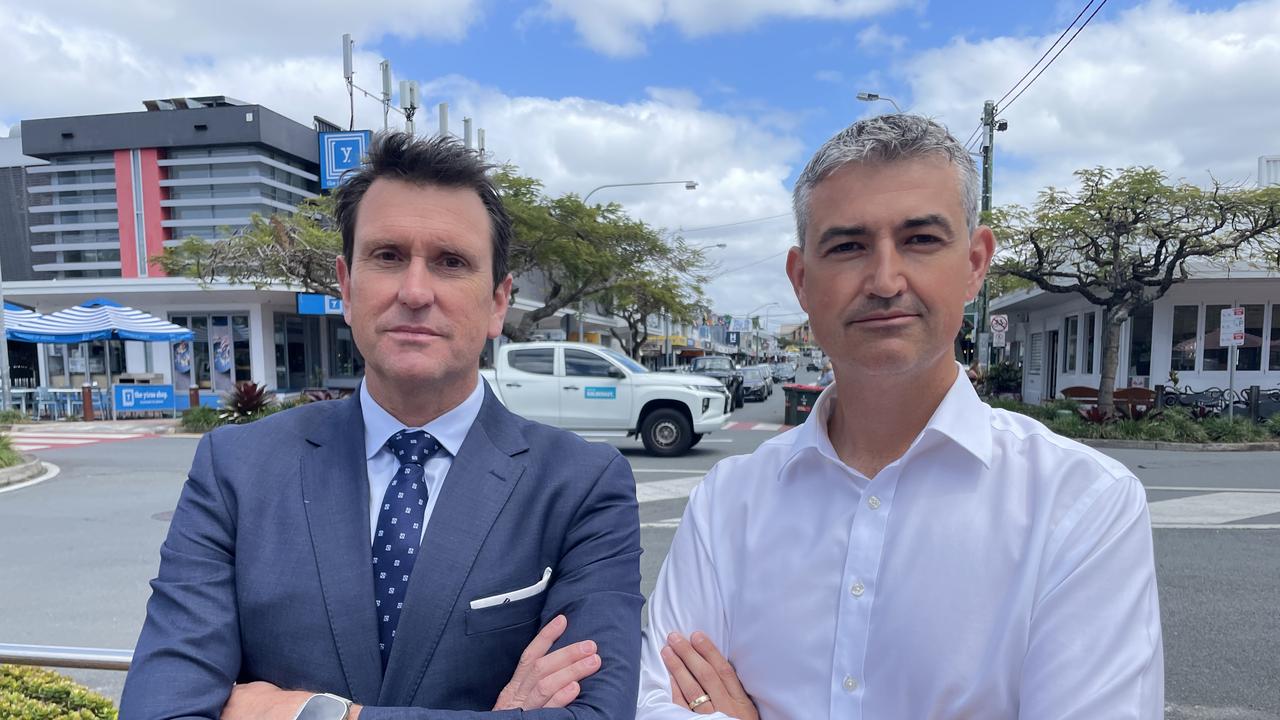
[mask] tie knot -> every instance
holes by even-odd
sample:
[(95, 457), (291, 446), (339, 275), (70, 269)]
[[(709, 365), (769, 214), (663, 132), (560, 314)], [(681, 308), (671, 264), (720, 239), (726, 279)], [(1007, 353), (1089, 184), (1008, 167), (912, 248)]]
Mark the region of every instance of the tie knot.
[(401, 465), (410, 464), (423, 465), (440, 447), (439, 442), (427, 432), (421, 430), (407, 431), (396, 432), (388, 440), (386, 445)]

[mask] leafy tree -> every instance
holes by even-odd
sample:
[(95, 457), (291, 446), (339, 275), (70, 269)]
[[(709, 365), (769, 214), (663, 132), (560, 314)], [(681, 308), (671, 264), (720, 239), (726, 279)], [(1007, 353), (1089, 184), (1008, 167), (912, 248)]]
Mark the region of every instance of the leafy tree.
[(600, 305), (603, 310), (620, 318), (626, 323), (626, 331), (610, 330), (611, 334), (618, 339), (631, 357), (638, 360), (642, 346), (649, 340), (652, 331), (647, 322), (652, 315), (667, 315), (673, 323), (691, 322), (702, 314), (705, 304), (701, 292), (701, 280), (685, 278), (675, 274), (658, 270), (642, 270), (630, 274), (601, 295)]
[(1182, 181), (1170, 182), (1164, 173), (1152, 168), (1137, 167), (1117, 170), (1098, 168), (1078, 171), (1079, 190), (1045, 189), (1031, 209), (1011, 206), (993, 212), (991, 222), (1004, 248), (993, 265), (995, 275), (1024, 279), (1049, 294), (1078, 294), (1102, 309), (1104, 315), (1099, 409), (1109, 414), (1116, 412), (1113, 399), (1122, 326), (1137, 310), (1158, 300), (1174, 285), (1189, 278), (1193, 268), (1239, 262), (1275, 262), (1280, 248), (1280, 187), (1249, 189), (1225, 185), (1215, 180), (1207, 190)]

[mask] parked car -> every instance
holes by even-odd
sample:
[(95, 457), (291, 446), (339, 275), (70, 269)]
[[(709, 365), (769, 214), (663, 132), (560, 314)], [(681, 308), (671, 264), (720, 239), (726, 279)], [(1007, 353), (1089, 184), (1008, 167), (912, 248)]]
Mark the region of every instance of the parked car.
[(713, 377), (720, 380), (733, 398), (733, 405), (734, 409), (743, 407), (744, 399), (742, 392), (742, 378), (741, 371), (736, 367), (731, 358), (724, 356), (703, 356), (694, 358), (690, 367), (690, 372)]
[(639, 436), (647, 451), (658, 456), (674, 456), (684, 454), (708, 433), (721, 429), (728, 420), (733, 407), (732, 396), (717, 378), (690, 374), (651, 372), (621, 353), (603, 347), (582, 343), (552, 342), (510, 343), (498, 348), (493, 369), (481, 370), (481, 374), (508, 409), (529, 419), (576, 432), (588, 437)]
[(765, 401), (771, 394), (771, 384), (767, 371), (757, 366), (742, 368), (742, 379), (743, 395), (745, 400), (756, 400)]

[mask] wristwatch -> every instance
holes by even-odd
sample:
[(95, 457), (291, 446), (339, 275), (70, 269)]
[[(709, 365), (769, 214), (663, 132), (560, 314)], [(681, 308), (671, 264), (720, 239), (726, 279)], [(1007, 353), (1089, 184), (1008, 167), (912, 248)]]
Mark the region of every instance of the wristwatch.
[(343, 720), (347, 718), (352, 701), (332, 694), (324, 693), (311, 695), (294, 717), (294, 720)]

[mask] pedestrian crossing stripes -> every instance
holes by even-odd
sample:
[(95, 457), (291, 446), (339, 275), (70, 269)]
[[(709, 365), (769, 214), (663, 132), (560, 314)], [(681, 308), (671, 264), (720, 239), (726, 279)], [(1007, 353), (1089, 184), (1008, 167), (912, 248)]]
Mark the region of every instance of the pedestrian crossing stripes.
[[(1269, 489), (1256, 490), (1233, 488), (1222, 491), (1213, 491), (1209, 488), (1181, 488), (1161, 486), (1147, 489), (1160, 493), (1178, 490), (1193, 492), (1197, 494), (1177, 498), (1149, 500), (1149, 510), (1153, 529), (1197, 529), (1242, 530), (1280, 529), (1280, 492)], [(642, 504), (686, 498), (702, 479), (701, 475), (637, 483), (637, 499)], [(641, 527), (647, 529), (674, 529), (680, 523), (678, 517), (642, 523)]]
[(15, 431), (10, 434), (11, 445), (17, 450), (25, 452), (53, 449), (62, 449), (108, 442), (150, 437), (149, 433), (104, 433), (88, 432), (84, 433), (49, 431)]

